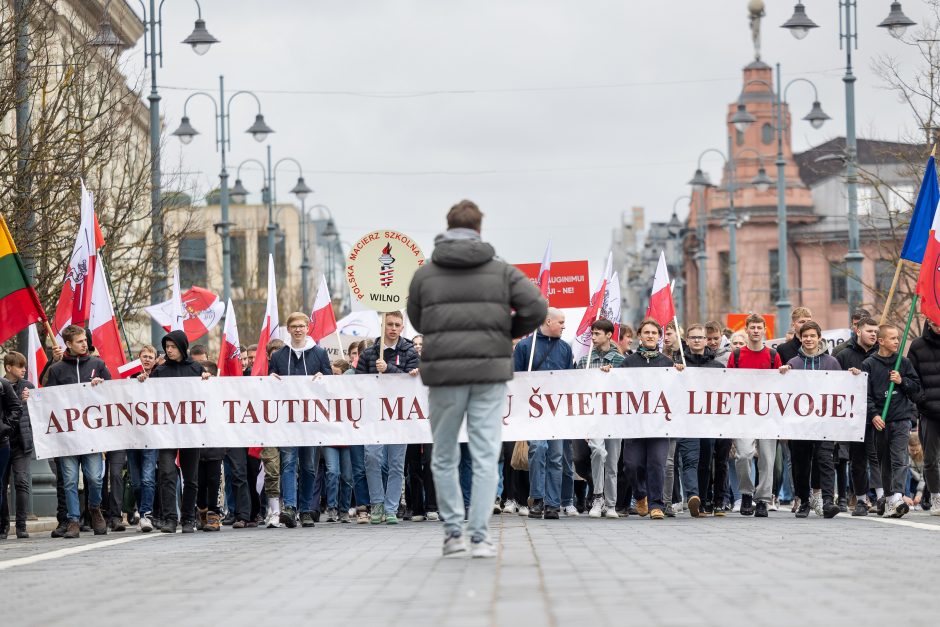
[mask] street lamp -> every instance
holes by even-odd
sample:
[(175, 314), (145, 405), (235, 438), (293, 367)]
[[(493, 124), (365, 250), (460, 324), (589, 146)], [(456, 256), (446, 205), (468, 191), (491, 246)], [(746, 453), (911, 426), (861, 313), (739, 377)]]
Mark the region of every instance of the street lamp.
[[(152, 259), (151, 306), (163, 301), (167, 280), (163, 234), (163, 218), (161, 193), (160, 144), (161, 121), (159, 104), (161, 99), (157, 87), (157, 62), (162, 66), (163, 51), (162, 32), (162, 0), (157, 8), (156, 0), (149, 0), (149, 12), (140, 1), (143, 14), (141, 20), (144, 26), (144, 53), (145, 67), (149, 64), (151, 75), (150, 79), (151, 89), (148, 95), (150, 118), (151, 231), (151, 238), (154, 249)], [(205, 54), (211, 46), (219, 41), (206, 31), (198, 0), (194, 0), (197, 7), (196, 29), (183, 43), (189, 43), (197, 54)], [(108, 16), (109, 1), (105, 7), (103, 19), (98, 34), (89, 43), (93, 45), (112, 48), (123, 44), (114, 34)], [(151, 340), (157, 346), (165, 331), (156, 321), (151, 321)]]
[(781, 26), (787, 28), (796, 39), (800, 40), (806, 37), (810, 29), (819, 27), (818, 25), (806, 16), (805, 8), (802, 2), (797, 2), (794, 8), (794, 12), (790, 19)]
[[(857, 31), (857, 0), (839, 0), (839, 8), (844, 10), (844, 14), (840, 13), (840, 48), (844, 47), (846, 54), (846, 67), (843, 79), (845, 86), (846, 124), (846, 158), (845, 173), (848, 201), (848, 250), (844, 258), (847, 266), (846, 278), (849, 316), (860, 306), (863, 294), (861, 281), (863, 256), (860, 250), (860, 239), (858, 213), (858, 205), (857, 144), (855, 122), (855, 78), (852, 65), (852, 53), (853, 47), (857, 49), (858, 38)], [(902, 13), (900, 2), (891, 2), (889, 16), (878, 25), (888, 30), (890, 34), (896, 38), (902, 36), (908, 26), (916, 24)], [(798, 35), (799, 25), (792, 22), (799, 11), (807, 21), (802, 3), (797, 3), (794, 16), (781, 26), (787, 28), (800, 40), (807, 34)]]
[[(234, 99), (241, 95), (251, 96), (256, 102), (258, 109), (254, 124), (245, 131), (258, 140), (259, 135), (263, 139), (273, 132), (266, 124), (261, 113), (261, 102), (253, 92), (242, 90), (234, 93), (226, 99), (224, 84), (224, 77), (220, 75), (218, 99), (206, 92), (200, 91), (189, 95), (184, 102), (183, 113), (180, 124), (177, 129), (171, 133), (187, 146), (199, 132), (193, 127), (186, 113), (190, 100), (198, 95), (207, 98), (213, 103), (215, 114), (215, 133), (216, 151), (221, 154), (220, 187), (220, 202), (221, 220), (217, 227), (222, 240), (223, 281), (223, 299), (226, 304), (231, 297), (231, 246), (229, 212), (230, 191), (228, 185), (228, 175), (226, 161), (227, 150), (231, 150), (231, 106)], [(234, 190), (236, 204), (243, 203), (248, 193), (243, 194), (244, 188), (237, 179)], [(197, 21), (197, 29), (190, 38), (196, 37), (201, 21)]]
[(694, 256), (697, 269), (698, 317), (703, 320), (708, 318), (707, 299), (707, 276), (706, 267), (707, 253), (705, 249), (706, 233), (705, 200), (705, 193), (707, 189), (713, 186), (708, 176), (698, 167), (695, 172), (693, 178), (687, 183), (692, 187), (693, 191), (699, 193), (699, 202), (696, 223), (696, 230), (697, 248)]
[[(807, 83), (813, 88), (814, 98), (811, 111), (801, 119), (809, 122), (814, 129), (819, 129), (830, 117), (822, 110), (818, 97), (818, 90), (812, 81), (799, 77), (788, 82), (786, 86), (782, 88), (781, 68), (779, 62), (776, 66), (777, 87), (775, 92), (772, 84), (761, 79), (750, 80), (744, 86), (745, 90), (750, 84), (760, 84), (766, 87), (773, 97), (772, 115), (775, 120), (774, 124), (777, 146), (775, 164), (777, 168), (777, 210), (778, 232), (778, 295), (776, 304), (778, 320), (788, 320), (792, 305), (789, 299), (788, 276), (788, 227), (786, 205), (785, 160), (783, 150), (783, 137), (787, 129), (783, 109), (787, 101), (786, 96), (790, 87), (797, 83)], [(752, 182), (759, 190), (767, 182), (772, 183), (761, 165), (757, 176)], [(762, 172), (766, 181), (760, 180)], [(768, 184), (762, 191), (770, 188)]]
[(237, 178), (234, 185), (229, 192), (229, 196), (233, 204), (244, 205), (246, 202), (249, 191), (244, 186), (241, 179)]

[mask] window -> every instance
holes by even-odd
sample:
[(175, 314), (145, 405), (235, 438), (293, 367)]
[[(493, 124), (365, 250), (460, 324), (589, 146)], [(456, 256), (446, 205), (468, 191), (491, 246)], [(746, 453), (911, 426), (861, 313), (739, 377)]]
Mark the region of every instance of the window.
[(730, 280), (732, 280), (730, 273), (730, 259), (728, 251), (721, 251), (719, 254), (719, 269), (721, 280), (718, 293), (720, 309), (724, 311), (728, 309), (730, 301)]
[(763, 144), (768, 145), (773, 143), (774, 139), (774, 131), (772, 125), (769, 123), (765, 123), (761, 128), (761, 140)]
[(230, 264), (232, 287), (244, 287), (246, 284), (246, 273), (247, 241), (244, 233), (230, 236)]
[(780, 280), (779, 255), (777, 249), (772, 249), (768, 251), (768, 259), (770, 290), (770, 302), (775, 303), (779, 300), (780, 294)]
[(886, 297), (894, 278), (895, 268), (895, 264), (892, 260), (884, 259), (875, 259), (875, 289), (877, 298), (882, 299)]
[(913, 205), (916, 200), (917, 191), (912, 184), (899, 184), (889, 191), (888, 196), (889, 210), (895, 213), (900, 213), (911, 212)]
[(206, 236), (186, 236), (179, 241), (179, 273), (181, 289), (185, 290), (192, 286), (206, 287), (207, 283), (206, 250)]
[[(268, 240), (267, 231), (257, 233), (258, 261), (258, 287), (264, 287), (267, 285), (268, 261)], [(287, 268), (286, 257), (286, 243), (283, 237), (278, 237), (275, 233), (275, 272), (280, 281), (286, 281)]]
[(863, 216), (872, 215), (873, 210), (882, 202), (875, 188), (872, 185), (862, 184), (857, 185), (857, 207), (859, 216)]
[(836, 262), (830, 261), (830, 302), (833, 304), (842, 304), (847, 302), (847, 266), (844, 261)]

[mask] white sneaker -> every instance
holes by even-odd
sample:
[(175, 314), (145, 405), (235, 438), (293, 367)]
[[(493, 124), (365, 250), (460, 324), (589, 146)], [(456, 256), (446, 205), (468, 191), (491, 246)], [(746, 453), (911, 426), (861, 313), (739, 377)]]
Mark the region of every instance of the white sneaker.
[(810, 496), (810, 508), (814, 511), (817, 516), (822, 517), (824, 516), (822, 499), (815, 494), (813, 491)]
[(497, 556), (497, 550), (494, 544), (487, 540), (483, 540), (479, 541), (471, 541), (471, 558), (493, 558)]
[(148, 514), (141, 515), (137, 526), (138, 532), (145, 533), (150, 533), (153, 529), (153, 525)]
[(438, 512), (428, 512), (426, 517), (428, 521), (436, 522), (440, 521), (440, 518)]
[(517, 512), (518, 507), (516, 503), (513, 499), (508, 499), (505, 503), (502, 509), (502, 514), (513, 514)]
[(575, 517), (580, 515), (576, 507), (572, 505), (564, 507), (564, 515), (569, 516)]
[(529, 514), (529, 509), (528, 507), (524, 505), (520, 505), (517, 512), (519, 516), (523, 517), (527, 517)]
[(741, 499), (737, 499), (734, 503), (732, 510), (732, 512), (736, 512), (734, 513), (740, 512), (742, 501)]
[(774, 511), (779, 511), (780, 504), (779, 501), (779, 497), (777, 496), (773, 496), (772, 499), (771, 506), (770, 504), (770, 509)]
[(589, 516), (592, 518), (602, 518), (604, 511), (604, 502), (603, 497), (595, 497), (592, 502), (592, 506), (589, 512)]
[(607, 507), (604, 511), (604, 517), (611, 519), (619, 519), (620, 517), (615, 508), (611, 506), (612, 507)]
[(903, 499), (894, 500), (888, 497), (885, 502), (885, 506), (884, 511), (882, 515), (883, 518), (894, 518), (898, 517), (896, 509), (902, 502), (903, 504)]
[(427, 519), (426, 518), (426, 517), (422, 515), (412, 515), (411, 520), (411, 522), (421, 522)]
[(937, 499), (937, 501), (932, 501), (930, 510), (929, 511), (929, 516), (940, 516), (940, 499)]
[(442, 550), (442, 555), (445, 557), (464, 553), (467, 551), (467, 547), (461, 534), (455, 533), (445, 538)]
[(355, 507), (351, 507), (348, 511), (348, 516), (351, 518), (355, 518), (357, 514), (357, 510)]
[(268, 514), (265, 519), (264, 524), (267, 528), (278, 528), (282, 527), (280, 520), (280, 512), (275, 511), (271, 510)]

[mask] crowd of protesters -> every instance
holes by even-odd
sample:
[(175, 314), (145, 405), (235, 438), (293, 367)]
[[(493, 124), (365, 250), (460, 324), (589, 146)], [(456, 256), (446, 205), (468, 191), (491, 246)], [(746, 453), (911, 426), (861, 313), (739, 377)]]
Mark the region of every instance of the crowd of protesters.
[[(400, 311), (386, 314), (381, 337), (352, 343), (342, 358), (331, 361), (326, 351), (310, 339), (308, 315), (297, 312), (287, 317), (288, 342), (272, 341), (265, 347), (270, 377), (402, 374), (418, 377), (427, 362), (426, 383), (432, 387), (432, 431), (449, 430), (446, 453), (435, 454), (433, 444), (112, 451), (52, 459), (58, 502), (56, 538), (78, 538), (83, 531), (100, 535), (136, 529), (139, 533), (217, 532), (222, 529), (314, 527), (317, 523), (382, 525), (444, 520), (446, 529), (445, 554), (465, 550), (459, 535), (462, 520), (470, 520), (477, 557), (493, 556), (485, 519), (497, 514), (549, 520), (582, 515), (602, 519), (728, 516), (733, 513), (762, 519), (787, 507), (796, 518), (876, 515), (899, 518), (916, 506), (940, 517), (940, 326), (929, 321), (895, 369), (902, 334), (894, 325), (879, 325), (865, 309), (855, 312), (850, 340), (831, 348), (807, 307), (794, 309), (787, 341), (773, 348), (766, 345), (766, 325), (761, 315), (751, 314), (738, 334), (713, 321), (689, 324), (685, 330), (646, 319), (635, 328), (599, 319), (592, 324), (589, 354), (575, 362), (570, 345), (562, 339), (566, 314), (528, 292), (526, 285), (512, 305), (534, 321), (528, 328), (512, 327), (514, 333), (536, 329), (488, 362), (482, 354), (478, 376), (501, 383), (515, 371), (664, 367), (774, 370), (784, 377), (791, 370), (841, 370), (869, 374), (865, 442), (787, 441), (760, 439), (667, 438), (512, 441), (489, 447), (478, 441), (457, 446), (456, 434), (465, 409), (457, 409), (453, 424), (434, 423), (457, 401), (447, 396), (452, 377), (467, 376), (462, 367), (449, 368), (439, 337), (448, 332), (425, 317), (426, 336), (402, 337), (404, 318)], [(6, 353), (0, 393), (0, 538), (26, 538), (31, 486), (29, 465), (34, 455), (27, 403), (32, 385), (26, 378), (26, 358), (18, 352)], [(87, 330), (71, 325), (60, 332), (65, 343), (39, 377), (44, 387), (82, 383), (106, 385), (112, 374), (96, 354)], [(204, 345), (190, 345), (184, 332), (169, 332), (159, 348), (141, 347), (141, 385), (151, 378), (216, 376), (217, 370)], [(440, 250), (480, 250), (473, 228), (452, 227)], [(245, 375), (252, 371), (258, 346), (240, 348)], [(498, 405), (500, 387), (483, 389), (484, 396)], [(884, 417), (881, 411), (890, 388), (892, 401)], [(494, 483), (485, 467), (498, 467)], [(472, 353), (480, 345), (471, 343), (461, 349)], [(480, 262), (493, 261), (489, 248)]]

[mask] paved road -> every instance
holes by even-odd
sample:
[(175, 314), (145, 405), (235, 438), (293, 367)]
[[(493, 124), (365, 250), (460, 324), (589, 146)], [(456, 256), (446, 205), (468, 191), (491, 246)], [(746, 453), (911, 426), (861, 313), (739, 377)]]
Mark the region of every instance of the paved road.
[(88, 624), (96, 619), (109, 624), (217, 624), (229, 626), (283, 624), (284, 619), (337, 626), (348, 621), (386, 625), (636, 625), (844, 625), (927, 624), (931, 598), (924, 582), (940, 581), (940, 520), (917, 512), (895, 524), (871, 518), (794, 519), (790, 513), (773, 512), (768, 520), (730, 516), (724, 519), (620, 520), (565, 519), (558, 521), (531, 521), (515, 516), (497, 516), (495, 527), (501, 548), (498, 560), (440, 559), (441, 528), (435, 523), (404, 523), (394, 527), (319, 524), (315, 529), (231, 530), (189, 536), (127, 533), (69, 541), (41, 537), (0, 542), (0, 606), (12, 625)]

